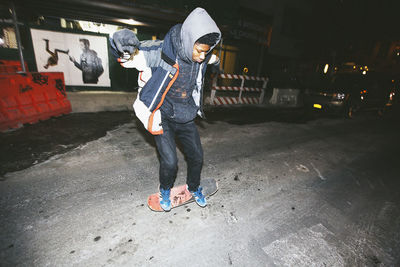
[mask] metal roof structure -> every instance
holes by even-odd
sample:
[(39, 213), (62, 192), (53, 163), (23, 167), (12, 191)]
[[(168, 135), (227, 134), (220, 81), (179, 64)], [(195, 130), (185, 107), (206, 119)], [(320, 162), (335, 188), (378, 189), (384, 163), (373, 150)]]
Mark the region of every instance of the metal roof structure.
[(19, 20), (23, 20), (40, 16), (62, 18), (73, 20), (84, 20), (102, 23), (125, 25), (119, 20), (123, 19), (127, 20), (132, 19), (144, 23), (149, 26), (168, 28), (173, 25), (184, 20), (187, 14), (181, 11), (172, 9), (160, 8), (153, 6), (146, 6), (135, 4), (135, 1), (112, 1), (100, 0), (96, 1), (86, 0), (53, 0), (49, 1), (43, 0), (15, 0), (11, 1), (3, 1), (0, 4), (1, 14), (3, 18), (8, 15), (7, 12), (13, 2)]

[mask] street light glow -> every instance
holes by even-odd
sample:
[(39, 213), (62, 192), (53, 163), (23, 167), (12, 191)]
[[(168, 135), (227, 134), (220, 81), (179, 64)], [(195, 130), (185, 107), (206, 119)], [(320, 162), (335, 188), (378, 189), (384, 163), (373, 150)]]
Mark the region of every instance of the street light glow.
[(137, 21), (131, 18), (132, 19), (116, 19), (116, 21), (122, 23), (134, 26), (148, 26), (147, 24), (139, 21)]
[(325, 75), (326, 74), (329, 68), (329, 64), (326, 64), (324, 70)]

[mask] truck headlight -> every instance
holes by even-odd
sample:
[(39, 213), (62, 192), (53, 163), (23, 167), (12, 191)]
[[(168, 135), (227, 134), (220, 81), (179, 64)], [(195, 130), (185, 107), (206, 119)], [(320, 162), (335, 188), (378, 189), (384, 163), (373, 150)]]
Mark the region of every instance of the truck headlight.
[(345, 94), (343, 93), (336, 93), (338, 94), (333, 94), (333, 98), (337, 100), (343, 100), (345, 98)]

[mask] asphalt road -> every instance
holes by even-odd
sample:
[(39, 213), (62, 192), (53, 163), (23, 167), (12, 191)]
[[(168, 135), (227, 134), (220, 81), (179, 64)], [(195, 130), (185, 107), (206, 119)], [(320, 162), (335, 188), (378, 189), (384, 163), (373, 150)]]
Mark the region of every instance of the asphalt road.
[[(0, 180), (5, 178), (2, 176), (7, 173), (25, 169), (31, 166), (42, 162), (50, 158), (55, 155), (61, 154), (76, 148), (81, 145), (99, 138), (105, 136), (107, 132), (122, 124), (137, 120), (132, 112), (126, 111), (118, 112), (78, 113), (70, 114), (31, 125), (27, 124), (22, 128), (2, 133), (0, 133), (0, 147), (2, 152), (0, 155)], [(298, 109), (294, 110), (279, 110), (251, 107), (245, 108), (208, 108), (206, 122), (225, 121), (234, 124), (249, 124), (275, 120), (288, 122), (293, 121), (299, 122), (311, 119), (303, 116), (303, 111)], [(203, 120), (199, 120), (200, 125)]]
[[(165, 213), (156, 213), (147, 208), (146, 199), (158, 186), (158, 160), (152, 139), (129, 113), (91, 114), (80, 127), (61, 123), (64, 119), (73, 120), (73, 114), (49, 122), (46, 133), (42, 132), (42, 139), (35, 125), (1, 135), (17, 147), (19, 135), (22, 140), (33, 138), (35, 131), (38, 139), (54, 144), (50, 148), (33, 147), (36, 140), (24, 144), (44, 157), (18, 168), (18, 171), (4, 171), (0, 182), (0, 266), (175, 266), (183, 262), (193, 266), (400, 266), (399, 115), (393, 112), (382, 118), (374, 114), (363, 114), (351, 120), (336, 117), (305, 118), (301, 110), (229, 109), (214, 109), (207, 112), (208, 121), (198, 121), (199, 130), (205, 154), (203, 177), (214, 177), (219, 183), (219, 191), (209, 199), (209, 205), (203, 209), (193, 203)], [(185, 183), (186, 166), (183, 156), (179, 153), (179, 170), (176, 184)], [(69, 132), (71, 139), (65, 134), (62, 145), (67, 147), (62, 151), (55, 149), (59, 141), (54, 136)], [(16, 160), (23, 154), (6, 147)], [(29, 128), (28, 135), (21, 134)]]

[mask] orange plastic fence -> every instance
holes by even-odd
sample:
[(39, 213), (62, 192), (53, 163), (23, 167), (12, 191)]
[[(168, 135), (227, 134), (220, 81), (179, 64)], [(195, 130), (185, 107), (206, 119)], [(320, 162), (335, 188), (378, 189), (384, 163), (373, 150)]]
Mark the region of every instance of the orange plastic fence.
[(58, 116), (63, 114), (67, 114), (71, 112), (71, 105), (66, 96), (65, 86), (63, 73), (59, 72), (32, 72), (25, 75), (19, 74), (0, 74), (0, 131), (4, 131), (11, 128), (18, 128), (27, 123), (33, 124), (41, 120), (45, 120), (53, 116)]
[[(0, 60), (0, 74), (9, 73), (16, 73), (20, 71), (22, 71), (21, 64), (21, 62), (20, 61), (10, 60)], [(28, 71), (28, 68), (26, 62), (25, 63), (25, 70)]]

